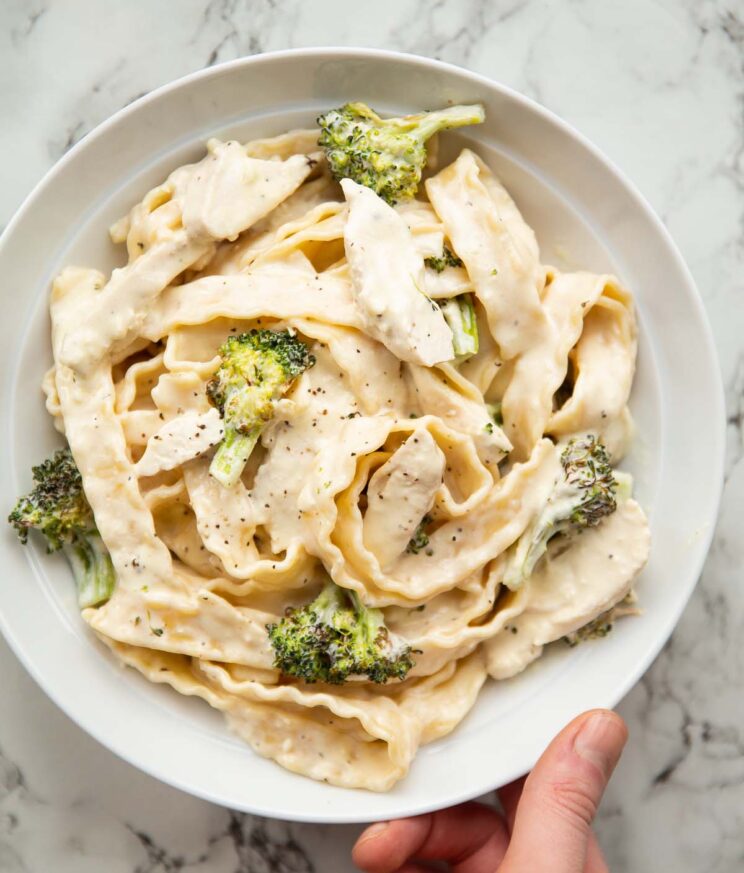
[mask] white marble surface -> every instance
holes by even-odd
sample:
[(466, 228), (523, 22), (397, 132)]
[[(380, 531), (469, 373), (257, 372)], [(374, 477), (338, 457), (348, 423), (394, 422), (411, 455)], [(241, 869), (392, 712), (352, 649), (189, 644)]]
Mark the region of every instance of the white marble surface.
[[(744, 391), (744, 8), (740, 0), (384, 0), (351, 6), (348, 0), (125, 0), (4, 0), (0, 6), (0, 224), (4, 224), (38, 178), (72, 143), (118, 108), (168, 80), (204, 66), (249, 53), (294, 46), (356, 44), (408, 50), (459, 63), (504, 82), (539, 100), (585, 133), (629, 174), (667, 223), (696, 277), (715, 331), (727, 392), (730, 434), (726, 486), (718, 532), (701, 583), (674, 636), (650, 671), (619, 707), (631, 727), (631, 743), (603, 805), (597, 829), (614, 871), (661, 871), (723, 873), (744, 869), (744, 530), (744, 466), (742, 442)], [(167, 788), (115, 758), (80, 731), (46, 698), (0, 641), (0, 871), (40, 873), (171, 873), (182, 870), (208, 873), (353, 870), (347, 854), (358, 828), (285, 825), (231, 813)]]

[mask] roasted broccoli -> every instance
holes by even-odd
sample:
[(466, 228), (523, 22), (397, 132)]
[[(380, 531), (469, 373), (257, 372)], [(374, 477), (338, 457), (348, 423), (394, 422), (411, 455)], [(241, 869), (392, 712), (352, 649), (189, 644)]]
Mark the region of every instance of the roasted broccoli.
[(375, 191), (380, 197), (391, 204), (415, 196), (427, 158), (425, 142), (439, 130), (481, 123), (485, 117), (482, 105), (453, 106), (443, 110), (382, 120), (368, 105), (356, 102), (329, 111), (319, 116), (317, 122), (321, 130), (318, 144), (324, 149), (331, 172), (336, 179), (348, 178)]
[(406, 552), (410, 554), (418, 554), (421, 550), (426, 548), (429, 544), (430, 540), (425, 528), (432, 522), (432, 517), (427, 513), (422, 519), (417, 527), (406, 548)]
[(478, 352), (479, 344), (478, 327), (472, 295), (468, 294), (462, 294), (441, 302), (440, 307), (445, 319), (453, 334), (453, 349), (456, 357), (462, 358), (472, 356)]
[(384, 683), (389, 679), (404, 679), (413, 664), (410, 647), (386, 628), (381, 610), (364, 607), (356, 593), (341, 588), (329, 581), (315, 600), (304, 606), (288, 610), (284, 618), (278, 623), (267, 625), (267, 632), (275, 653), (275, 665), (285, 675), (295, 677), (309, 683), (319, 682), (342, 684), (351, 676), (363, 676), (376, 683)]
[(560, 457), (563, 474), (553, 489), (542, 512), (523, 534), (518, 542), (504, 576), (504, 584), (515, 590), (530, 576), (536, 564), (546, 551), (549, 540), (557, 534), (571, 534), (596, 525), (606, 516), (614, 512), (617, 506), (616, 495), (618, 485), (605, 448), (593, 435), (570, 439)]
[(288, 391), (297, 377), (316, 362), (304, 343), (288, 330), (278, 331), (263, 329), (229, 337), (220, 349), (221, 364), (207, 386), (207, 394), (210, 401), (220, 412), (224, 423), (225, 433), (210, 466), (210, 474), (227, 487), (234, 485), (239, 478), (264, 426), (273, 416), (276, 401)]
[(456, 255), (444, 244), (442, 254), (440, 257), (431, 256), (424, 259), (425, 264), (436, 272), (439, 273), (443, 272), (446, 267), (458, 267), (463, 265), (462, 260)]
[(82, 478), (69, 449), (63, 449), (31, 470), (35, 486), (29, 494), (20, 498), (8, 518), (9, 523), (15, 527), (22, 543), (26, 543), (29, 530), (36, 529), (45, 536), (49, 553), (62, 549), (71, 566), (76, 580), (80, 608), (98, 605), (111, 597), (115, 583), (115, 572), (109, 555), (97, 530), (92, 511), (83, 491)]

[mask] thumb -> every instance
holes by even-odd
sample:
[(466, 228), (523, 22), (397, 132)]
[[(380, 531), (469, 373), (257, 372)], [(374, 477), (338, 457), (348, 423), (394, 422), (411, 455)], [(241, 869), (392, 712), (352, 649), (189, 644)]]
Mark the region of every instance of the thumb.
[(525, 870), (549, 870), (553, 873), (580, 873), (584, 870), (591, 824), (605, 789), (627, 739), (627, 728), (619, 716), (607, 710), (595, 710), (576, 718), (553, 740), (526, 780), (517, 811), (510, 845), (499, 873), (518, 873)]

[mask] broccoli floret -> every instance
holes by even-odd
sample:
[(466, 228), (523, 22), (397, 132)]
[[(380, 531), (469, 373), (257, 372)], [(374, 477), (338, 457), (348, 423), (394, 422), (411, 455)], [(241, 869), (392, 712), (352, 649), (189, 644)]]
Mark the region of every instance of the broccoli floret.
[(616, 493), (618, 487), (605, 447), (592, 435), (570, 440), (561, 454), (562, 476), (553, 489), (542, 512), (520, 538), (504, 577), (504, 582), (510, 589), (517, 589), (531, 574), (536, 564), (546, 551), (549, 540), (557, 534), (574, 534), (597, 524), (617, 508)]
[(432, 522), (432, 518), (429, 514), (425, 514), (421, 520), (408, 544), (406, 548), (406, 552), (412, 554), (418, 554), (422, 549), (426, 548), (429, 544), (430, 539), (426, 531), (427, 526)]
[(277, 331), (266, 329), (230, 336), (220, 349), (221, 364), (207, 386), (207, 394), (210, 401), (220, 412), (224, 423), (225, 433), (210, 466), (210, 474), (227, 487), (234, 485), (238, 480), (265, 424), (272, 418), (276, 401), (286, 393), (300, 374), (316, 362), (305, 344), (288, 330)]
[(446, 267), (458, 267), (463, 265), (462, 260), (456, 255), (444, 244), (442, 254), (440, 257), (431, 256), (424, 259), (425, 264), (436, 272), (439, 273), (443, 272)]
[(319, 682), (342, 684), (351, 676), (363, 676), (376, 683), (384, 683), (390, 679), (403, 679), (413, 665), (410, 646), (386, 629), (381, 610), (365, 607), (355, 592), (345, 590), (329, 581), (315, 600), (304, 606), (288, 610), (284, 618), (278, 623), (267, 625), (267, 632), (275, 653), (275, 665), (285, 675), (295, 677), (309, 683)]
[(472, 294), (462, 294), (441, 302), (440, 307), (445, 319), (453, 334), (453, 349), (456, 357), (461, 359), (472, 356), (478, 352), (479, 344), (478, 328)]
[(76, 580), (79, 606), (83, 608), (97, 605), (109, 599), (115, 586), (115, 572), (108, 552), (97, 530), (92, 511), (83, 491), (82, 478), (69, 449), (63, 449), (31, 470), (35, 486), (29, 494), (20, 498), (7, 520), (15, 527), (22, 543), (26, 544), (29, 530), (36, 529), (45, 537), (49, 553), (62, 549), (71, 566)]
[(391, 204), (415, 196), (427, 159), (425, 142), (439, 130), (481, 123), (485, 117), (482, 105), (455, 106), (443, 110), (382, 120), (373, 110), (363, 103), (355, 102), (327, 112), (318, 117), (317, 122), (321, 130), (319, 145), (324, 149), (331, 172), (336, 179), (348, 178), (375, 191), (379, 196)]

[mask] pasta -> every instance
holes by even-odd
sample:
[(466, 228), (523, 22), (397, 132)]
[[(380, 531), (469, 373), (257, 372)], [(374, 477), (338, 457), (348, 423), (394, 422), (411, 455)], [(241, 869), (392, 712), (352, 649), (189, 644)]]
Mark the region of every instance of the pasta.
[[(613, 276), (560, 272), (541, 263), (536, 237), (497, 178), (477, 155), (465, 148), (453, 163), (430, 175), (416, 198), (391, 207), (370, 190), (349, 180), (335, 183), (317, 146), (317, 130), (302, 130), (248, 144), (210, 140), (203, 161), (176, 170), (111, 229), (112, 240), (126, 247), (128, 263), (107, 277), (97, 270), (68, 266), (54, 282), (51, 301), (54, 366), (44, 379), (48, 410), (68, 442), (117, 576), (109, 601), (81, 612), (85, 621), (123, 664), (223, 712), (231, 728), (256, 750), (290, 770), (337, 785), (385, 792), (406, 774), (419, 746), (449, 733), (471, 709), (485, 680), (512, 677), (538, 656), (545, 645), (582, 628), (626, 597), (649, 552), (648, 526), (641, 507), (627, 494), (617, 496), (617, 511), (576, 538), (554, 537), (528, 579), (515, 588), (504, 581), (519, 540), (541, 514), (559, 480), (564, 447), (575, 437), (602, 440), (614, 464), (622, 458), (633, 431), (627, 406), (637, 354), (633, 298)], [(311, 601), (329, 579), (370, 608), (380, 609), (390, 633), (408, 642), (414, 665), (400, 681), (375, 682), (358, 675), (343, 684), (309, 683), (281, 672), (268, 632), (292, 608)], [(228, 421), (209, 398), (224, 341), (254, 330), (286, 331), (305, 342), (314, 359), (273, 407), (240, 478), (228, 487), (209, 472), (212, 456), (227, 439)], [(467, 296), (474, 307), (478, 352), (460, 358), (439, 304)], [(437, 270), (435, 260), (447, 249), (453, 264)]]

